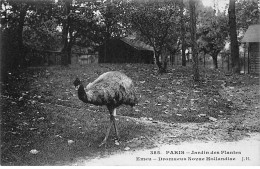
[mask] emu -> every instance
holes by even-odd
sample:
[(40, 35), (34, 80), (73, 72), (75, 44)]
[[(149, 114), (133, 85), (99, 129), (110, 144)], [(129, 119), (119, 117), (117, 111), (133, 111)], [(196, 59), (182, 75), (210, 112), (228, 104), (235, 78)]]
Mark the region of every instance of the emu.
[(105, 105), (108, 109), (110, 114), (110, 124), (108, 128), (104, 139), (99, 147), (105, 144), (108, 138), (112, 125), (114, 126), (117, 139), (120, 139), (118, 130), (117, 125), (115, 120), (116, 112), (116, 108), (122, 105), (129, 105), (133, 108), (138, 102), (136, 95), (136, 91), (135, 90), (133, 81), (123, 73), (116, 71), (111, 71), (103, 74), (99, 76), (96, 80), (91, 83), (89, 83), (85, 90), (82, 83), (78, 77), (73, 83), (78, 92), (78, 98), (85, 103), (89, 103), (94, 105), (101, 106)]

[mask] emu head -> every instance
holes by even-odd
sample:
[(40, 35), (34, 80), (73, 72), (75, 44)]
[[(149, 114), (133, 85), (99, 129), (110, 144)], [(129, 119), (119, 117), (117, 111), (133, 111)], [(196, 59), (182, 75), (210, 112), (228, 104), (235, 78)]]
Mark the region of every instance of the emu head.
[(77, 79), (76, 77), (76, 79), (73, 83), (75, 87), (75, 88), (77, 91), (79, 87), (81, 83), (81, 82), (78, 77)]

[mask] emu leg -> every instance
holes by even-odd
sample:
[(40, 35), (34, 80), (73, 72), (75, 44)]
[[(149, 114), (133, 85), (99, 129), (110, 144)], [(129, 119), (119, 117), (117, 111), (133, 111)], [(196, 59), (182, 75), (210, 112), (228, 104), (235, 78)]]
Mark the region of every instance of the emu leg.
[(120, 137), (119, 138), (119, 133), (117, 127), (117, 125), (115, 119), (116, 113), (116, 109), (113, 110), (112, 120), (114, 125), (115, 131), (118, 141), (119, 141)]
[(107, 139), (109, 135), (111, 128), (113, 124), (113, 121), (111, 116), (113, 115), (110, 115), (110, 123), (106, 133), (106, 135), (104, 139), (100, 145), (98, 146), (100, 147), (105, 144), (106, 144)]

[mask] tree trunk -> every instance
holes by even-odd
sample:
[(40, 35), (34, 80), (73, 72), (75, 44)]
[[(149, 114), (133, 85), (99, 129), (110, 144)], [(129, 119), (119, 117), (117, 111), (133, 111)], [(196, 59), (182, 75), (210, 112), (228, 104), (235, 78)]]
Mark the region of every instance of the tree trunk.
[(196, 35), (196, 17), (195, 0), (191, 0), (189, 1), (190, 11), (190, 15), (191, 29), (191, 33), (192, 49), (193, 66), (194, 77), (194, 81), (196, 82), (199, 81), (199, 75), (198, 58), (197, 50)]
[(72, 45), (73, 44), (69, 43), (67, 51), (67, 58), (68, 64), (71, 64), (71, 53)]
[(218, 65), (217, 58), (218, 54), (213, 54), (212, 57), (215, 70), (216, 69), (218, 69)]
[(229, 15), (229, 27), (230, 27), (229, 31), (231, 42), (231, 58), (232, 62), (231, 64), (233, 73), (240, 73), (240, 69), (239, 54), (239, 50), (237, 38), (236, 20), (235, 9), (235, 0), (230, 0), (229, 3), (229, 7), (228, 11)]
[(171, 61), (172, 65), (175, 65), (176, 61), (175, 63), (175, 55), (171, 55), (172, 60)]
[(168, 60), (168, 56), (166, 55), (165, 54), (162, 58), (162, 70), (161, 68), (160, 73), (167, 73)]
[[(104, 63), (113, 62), (111, 59), (112, 59), (111, 56), (109, 48), (110, 45), (109, 44), (110, 39), (111, 35), (111, 22), (109, 18), (105, 18), (105, 24), (104, 45)], [(111, 6), (113, 1), (111, 0), (109, 0), (106, 7), (106, 15), (108, 15), (111, 11)]]
[(204, 67), (206, 67), (206, 53), (204, 51), (203, 58)]
[(25, 55), (23, 43), (23, 30), (25, 17), (26, 15), (27, 7), (24, 8), (26, 9), (22, 9), (20, 13), (19, 23), (17, 31), (18, 39), (17, 38), (18, 44), (18, 50), (19, 52), (18, 57), (20, 58), (15, 59), (15, 63), (14, 66), (18, 66), (18, 65), (22, 67), (26, 66), (25, 65)]
[[(69, 28), (69, 32), (70, 42), (69, 40), (67, 49), (68, 57), (68, 64), (71, 64), (71, 50), (74, 43), (74, 39), (72, 34), (72, 30), (70, 29)], [(70, 24), (70, 21), (69, 22)]]
[(160, 60), (160, 53), (162, 52), (156, 51), (154, 49), (155, 55), (155, 59), (157, 67), (158, 65), (159, 73), (163, 73), (163, 66)]
[(186, 49), (185, 46), (185, 30), (184, 21), (184, 17), (183, 13), (184, 13), (183, 5), (184, 7), (183, 0), (181, 0), (181, 34), (182, 48), (181, 46), (182, 54), (182, 66), (186, 66), (186, 62), (185, 49)]
[(66, 16), (66, 17), (63, 21), (63, 22), (62, 26), (63, 25), (62, 35), (62, 39), (63, 43), (62, 41), (63, 46), (61, 58), (61, 64), (65, 66), (68, 66), (69, 62), (69, 59), (68, 59), (70, 55), (69, 56), (68, 49), (68, 38), (67, 38), (69, 31), (69, 21), (70, 5), (70, 1), (68, 0), (65, 1), (64, 10), (64, 16)]
[(227, 60), (228, 72), (230, 69), (230, 62), (229, 53), (227, 56)]
[(103, 57), (104, 63), (106, 63), (111, 62), (110, 58), (111, 54), (108, 52), (110, 52), (109, 48), (109, 44), (108, 46), (110, 39), (109, 41), (110, 36), (108, 34), (110, 33), (106, 32), (105, 34), (104, 45), (104, 59)]
[(108, 62), (106, 61), (107, 57), (107, 39), (105, 37), (104, 44), (104, 52), (103, 59), (103, 63), (104, 63)]

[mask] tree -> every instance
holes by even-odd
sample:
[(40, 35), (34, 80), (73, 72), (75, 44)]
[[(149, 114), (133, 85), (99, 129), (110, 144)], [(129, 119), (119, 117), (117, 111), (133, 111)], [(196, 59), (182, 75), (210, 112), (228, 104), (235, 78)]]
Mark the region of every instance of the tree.
[(122, 23), (122, 19), (121, 17), (123, 12), (123, 8), (122, 4), (118, 1), (114, 1), (114, 3), (112, 0), (110, 1), (100, 5), (102, 6), (99, 8), (100, 14), (101, 12), (100, 18), (100, 22), (99, 24), (102, 37), (104, 46), (104, 56), (103, 60), (105, 63), (107, 59), (106, 54), (107, 56), (107, 44), (108, 44), (111, 37), (121, 37), (122, 35), (122, 28), (123, 30)]
[[(7, 45), (4, 49), (5, 50), (13, 50), (11, 51), (6, 51), (3, 53), (9, 53), (9, 55), (4, 57), (11, 58), (8, 62), (10, 65), (6, 67), (9, 68), (14, 68), (25, 67), (26, 65), (25, 57), (26, 55), (26, 50), (24, 44), (24, 28), (29, 25), (32, 18), (30, 13), (35, 13), (42, 6), (52, 3), (52, 0), (47, 0), (49, 1), (43, 0), (23, 0), (19, 1), (13, 0), (3, 0), (5, 1), (1, 1), (1, 6), (2, 4), (3, 9), (1, 12), (1, 33), (9, 33), (13, 34), (11, 40), (7, 39), (5, 40), (10, 41), (6, 44), (12, 45), (10, 49)], [(39, 15), (38, 18), (39, 18), (43, 15)]]
[(70, 54), (68, 38), (69, 29), (71, 24), (70, 9), (72, 1), (73, 0), (64, 0), (63, 5), (63, 18), (64, 16), (62, 23), (62, 49), (61, 64), (65, 66), (67, 66), (70, 62)]
[(199, 27), (198, 32), (199, 39), (198, 40), (198, 45), (199, 51), (203, 51), (205, 56), (205, 54), (208, 54), (212, 56), (212, 57), (215, 68), (218, 69), (218, 66), (217, 57), (220, 52), (224, 47), (228, 36), (228, 20), (224, 13), (219, 13), (216, 16), (214, 11), (213, 13), (213, 9), (211, 9), (207, 10), (205, 7), (205, 11), (201, 14), (200, 15)]
[[(62, 65), (66, 66), (70, 64), (71, 64), (71, 51), (72, 47), (76, 42), (77, 37), (81, 37), (82, 39), (86, 39), (87, 33), (88, 35), (90, 25), (94, 23), (92, 21), (94, 14), (93, 16), (93, 11), (90, 7), (96, 5), (91, 1), (86, 1), (80, 0), (76, 1), (70, 0), (63, 0), (59, 2), (59, 4), (62, 8), (62, 13), (58, 14), (57, 18), (62, 26), (62, 54), (61, 61)], [(56, 11), (56, 13), (59, 13), (59, 11)]]
[(181, 47), (182, 53), (182, 66), (186, 66), (186, 62), (185, 49), (186, 51), (185, 44), (185, 32), (184, 17), (184, 5), (183, 0), (181, 0), (180, 10), (182, 11), (180, 11), (181, 15), (181, 39), (182, 43)]
[(255, 24), (259, 24), (260, 22), (260, 16), (259, 7), (260, 3), (259, 0), (237, 0), (236, 3), (236, 14), (237, 30), (242, 31), (243, 33), (247, 30), (249, 26)]
[(170, 2), (166, 3), (154, 2), (148, 2), (144, 4), (138, 4), (132, 12), (131, 15), (131, 21), (133, 28), (141, 33), (141, 34), (153, 48), (154, 50), (156, 63), (159, 69), (159, 72), (162, 73), (166, 72), (166, 67), (167, 65), (165, 60), (163, 65), (163, 60), (161, 56), (163, 50), (167, 45), (167, 40), (169, 43), (170, 36), (173, 36), (174, 32), (171, 31), (176, 24), (180, 19), (178, 16), (179, 7), (174, 3)]
[(190, 13), (191, 30), (192, 52), (193, 64), (194, 77), (193, 77), (195, 82), (199, 81), (199, 75), (198, 58), (197, 50), (196, 33), (196, 13), (195, 0), (191, 0), (189, 1)]
[(57, 7), (54, 2), (48, 1), (46, 1), (41, 3), (35, 4), (38, 6), (35, 6), (36, 10), (30, 10), (30, 12), (28, 12), (26, 22), (23, 31), (23, 41), (27, 48), (39, 50), (56, 50), (60, 48), (61, 44), (60, 33), (58, 29), (57, 28), (59, 25), (58, 19), (54, 16), (57, 15), (53, 13)]
[(9, 7), (4, 10), (5, 15), (4, 19), (1, 20), (1, 25), (4, 25), (3, 31), (5, 28), (12, 29), (16, 35), (13, 40), (14, 40), (17, 42), (14, 46), (18, 51), (16, 56), (15, 57), (13, 65), (15, 69), (15, 67), (24, 67), (25, 59), (24, 49), (23, 40), (23, 28), (25, 23), (25, 19), (26, 13), (30, 6), (30, 2), (26, 1), (15, 1), (9, 0), (11, 1), (5, 1), (1, 2), (2, 6), (4, 5), (6, 7), (8, 6)]
[[(91, 22), (93, 15), (88, 16), (90, 15), (88, 14), (93, 13), (92, 9), (90, 13), (90, 6), (93, 5), (92, 1), (70, 0), (59, 0), (57, 4), (58, 8), (56, 8), (55, 18), (57, 19), (62, 29), (62, 37), (61, 42), (62, 46), (61, 53), (62, 51), (61, 59), (61, 63), (62, 65), (67, 66), (72, 63), (71, 62), (71, 52), (72, 46), (76, 43), (76, 39), (81, 36), (83, 38), (84, 35), (86, 35), (85, 31), (88, 31), (89, 27), (88, 22)], [(90, 17), (91, 19), (88, 18)]]
[(239, 54), (239, 50), (237, 38), (236, 18), (235, 7), (235, 0), (230, 0), (229, 3), (229, 7), (228, 11), (229, 17), (229, 32), (231, 43), (231, 56), (232, 64), (231, 62), (232, 70), (235, 73), (240, 73), (240, 67)]

